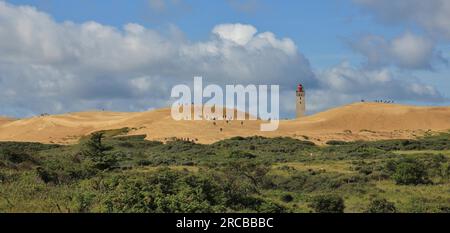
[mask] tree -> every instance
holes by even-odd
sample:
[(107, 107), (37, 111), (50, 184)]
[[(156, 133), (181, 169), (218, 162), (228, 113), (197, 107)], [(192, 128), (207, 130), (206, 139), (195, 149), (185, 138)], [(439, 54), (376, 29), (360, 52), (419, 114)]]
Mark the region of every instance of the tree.
[(263, 202), (254, 194), (260, 194), (262, 186), (267, 180), (267, 176), (266, 175), (270, 169), (269, 167), (263, 164), (252, 162), (243, 162), (239, 160), (229, 162), (223, 165), (219, 171), (212, 173), (213, 176), (221, 186), (223, 197), (225, 201), (225, 206), (231, 209), (242, 210), (256, 210)]
[(93, 165), (96, 169), (103, 170), (107, 170), (117, 165), (117, 156), (106, 152), (112, 149), (112, 147), (103, 145), (102, 141), (104, 137), (104, 133), (100, 132), (92, 134), (90, 138), (85, 145), (86, 149), (82, 151), (83, 155), (92, 161)]
[(423, 164), (413, 159), (406, 159), (399, 162), (396, 167), (393, 176), (393, 178), (397, 184), (402, 185), (415, 185), (428, 183), (429, 181), (426, 170)]
[(250, 185), (250, 189), (255, 193), (259, 193), (259, 188), (264, 182), (266, 178), (267, 173), (271, 170), (269, 166), (259, 163), (253, 162), (245, 162), (245, 163), (238, 161), (233, 161), (226, 165), (224, 171), (228, 177), (234, 176), (240, 182), (244, 182), (248, 181)]
[(376, 198), (378, 199), (373, 199), (369, 205), (367, 211), (365, 212), (372, 213), (394, 213), (396, 212), (396, 208), (393, 202), (390, 202), (383, 198)]
[(343, 213), (345, 208), (344, 201), (340, 196), (334, 195), (320, 195), (313, 198), (312, 201), (309, 206), (311, 208), (317, 213)]

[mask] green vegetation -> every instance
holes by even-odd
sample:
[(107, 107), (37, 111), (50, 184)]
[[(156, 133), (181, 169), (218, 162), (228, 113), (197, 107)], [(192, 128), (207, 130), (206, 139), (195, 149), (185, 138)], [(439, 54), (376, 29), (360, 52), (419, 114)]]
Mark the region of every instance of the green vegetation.
[(345, 208), (344, 204), (344, 200), (339, 196), (335, 195), (329, 195), (331, 194), (327, 195), (321, 195), (313, 198), (312, 202), (311, 202), (310, 206), (315, 212), (320, 213), (343, 213)]
[(395, 165), (395, 172), (392, 177), (396, 182), (398, 184), (408, 185), (412, 185), (425, 184), (429, 182), (427, 175), (427, 172), (423, 164), (419, 161), (410, 158), (402, 160)]
[(321, 213), (356, 212), (383, 213), (404, 212), (450, 212), (450, 134), (443, 134), (423, 137), (416, 140), (393, 140), (370, 142), (349, 142), (331, 141), (325, 146), (317, 146), (310, 142), (290, 138), (236, 137), (208, 145), (203, 145), (181, 140), (175, 140), (164, 143), (144, 140), (145, 136), (121, 136), (127, 129), (98, 132), (80, 140), (78, 145), (67, 146), (32, 143), (0, 142), (0, 212), (194, 212), (260, 212), (267, 213), (290, 212), (317, 212)]
[(104, 132), (100, 132), (96, 133), (93, 133), (89, 139), (85, 144), (86, 149), (81, 152), (87, 158), (88, 158), (92, 165), (94, 169), (104, 170), (108, 170), (113, 168), (117, 165), (118, 161), (118, 157), (117, 153), (107, 153), (107, 151), (111, 150), (113, 146), (107, 146), (103, 145), (102, 141), (104, 137)]
[(396, 211), (395, 204), (386, 200), (387, 199), (382, 198), (378, 198), (371, 201), (367, 211), (369, 213), (395, 213)]

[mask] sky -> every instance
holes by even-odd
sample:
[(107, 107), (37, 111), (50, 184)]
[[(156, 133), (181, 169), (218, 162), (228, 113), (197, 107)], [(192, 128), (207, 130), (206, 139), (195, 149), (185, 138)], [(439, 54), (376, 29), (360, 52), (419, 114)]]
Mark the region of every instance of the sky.
[(450, 105), (450, 0), (314, 0), (302, 1), (248, 0), (198, 1), (168, 0), (136, 0), (132, 1), (112, 0), (0, 0), (0, 115), (27, 117), (44, 113), (54, 114), (93, 109), (102, 109), (114, 111), (144, 111), (171, 105), (170, 92), (173, 85), (193, 82), (193, 76), (202, 76), (206, 82), (222, 85), (231, 84), (257, 84), (280, 85), (280, 107), (283, 117), (293, 117), (295, 112), (294, 93), (297, 83), (305, 84), (307, 92), (307, 108), (309, 114), (361, 100), (393, 100), (397, 103), (424, 105)]

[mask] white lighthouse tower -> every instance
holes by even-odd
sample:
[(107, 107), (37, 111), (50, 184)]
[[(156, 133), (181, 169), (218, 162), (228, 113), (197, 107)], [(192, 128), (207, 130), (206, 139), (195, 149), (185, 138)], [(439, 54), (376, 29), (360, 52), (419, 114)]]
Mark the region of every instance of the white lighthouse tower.
[(297, 86), (296, 97), (296, 117), (299, 118), (304, 116), (305, 115), (306, 107), (305, 91), (303, 86), (304, 85), (300, 84)]

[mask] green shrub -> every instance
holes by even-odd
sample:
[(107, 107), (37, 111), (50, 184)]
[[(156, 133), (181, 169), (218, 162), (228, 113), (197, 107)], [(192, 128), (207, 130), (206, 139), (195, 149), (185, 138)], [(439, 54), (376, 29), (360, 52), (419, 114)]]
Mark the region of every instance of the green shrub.
[(401, 161), (396, 165), (395, 172), (392, 177), (395, 181), (397, 184), (404, 185), (413, 185), (424, 184), (429, 183), (429, 180), (427, 176), (427, 172), (425, 169), (423, 164), (416, 160), (412, 159), (405, 159)]
[(283, 213), (287, 212), (286, 208), (272, 201), (268, 200), (263, 200), (259, 206), (257, 207), (257, 211), (260, 213)]
[(320, 195), (313, 198), (312, 201), (309, 206), (311, 208), (317, 213), (343, 213), (345, 208), (344, 201), (340, 196), (329, 194), (331, 195)]
[(447, 179), (449, 179), (450, 177), (450, 163), (448, 162), (441, 165), (441, 177)]
[(344, 145), (348, 144), (348, 142), (335, 140), (329, 140), (331, 141), (327, 141), (326, 144), (329, 145)]
[(340, 189), (350, 188), (356, 185), (361, 186), (365, 185), (368, 180), (365, 176), (354, 174), (342, 174), (338, 173), (326, 172), (315, 171), (311, 170), (312, 171), (298, 171), (292, 172), (292, 175), (287, 177), (280, 176), (276, 176), (273, 180), (274, 185), (279, 189), (290, 192), (306, 193), (311, 192), (334, 192)]
[(146, 159), (141, 159), (143, 160), (139, 160), (137, 163), (137, 165), (142, 166), (148, 166), (152, 164), (152, 163), (151, 161)]
[(283, 196), (282, 194), (281, 200), (284, 202), (288, 203), (293, 201), (295, 199), (291, 196), (293, 195), (288, 194), (284, 194)]
[(95, 195), (91, 193), (87, 192), (82, 192), (84, 193), (77, 192), (72, 198), (72, 204), (74, 209), (76, 213), (89, 213), (92, 207), (94, 201)]
[(38, 163), (36, 162), (38, 161), (32, 157), (29, 153), (22, 151), (19, 150), (17, 151), (9, 149), (3, 149), (0, 153), (0, 162), (2, 162), (6, 167), (8, 163), (9, 164), (13, 164), (15, 165), (27, 162), (34, 164)]
[(7, 175), (0, 171), (0, 184), (1, 184), (7, 181)]
[(49, 183), (58, 184), (60, 183), (58, 175), (56, 172), (52, 172), (45, 169), (41, 167), (37, 167), (39, 168), (36, 168), (36, 172), (38, 177), (45, 183)]
[(376, 198), (378, 199), (373, 199), (370, 203), (366, 212), (371, 213), (394, 213), (396, 212), (396, 208), (394, 204), (395, 203), (390, 202), (383, 198)]
[(233, 151), (230, 153), (230, 157), (235, 158), (252, 159), (257, 157), (253, 154), (248, 152), (242, 151)]

